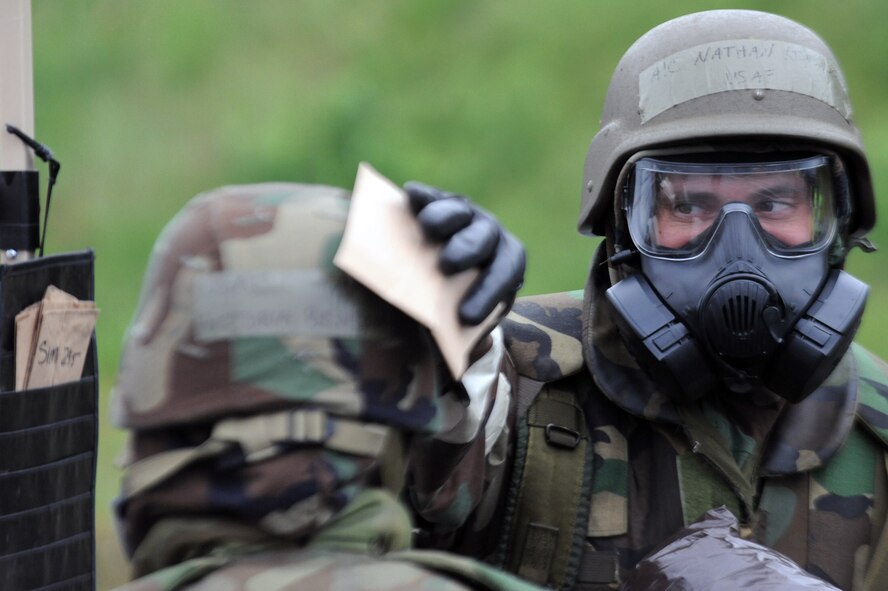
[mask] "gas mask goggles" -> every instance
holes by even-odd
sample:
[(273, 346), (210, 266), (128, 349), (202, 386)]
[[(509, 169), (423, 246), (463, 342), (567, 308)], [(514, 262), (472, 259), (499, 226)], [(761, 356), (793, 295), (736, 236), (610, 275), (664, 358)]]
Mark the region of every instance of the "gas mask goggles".
[(758, 163), (695, 163), (643, 158), (635, 162), (626, 184), (623, 207), (631, 238), (638, 253), (640, 270), (609, 288), (606, 296), (615, 309), (617, 324), (630, 350), (662, 390), (677, 400), (694, 400), (722, 386), (739, 394), (762, 388), (797, 403), (821, 384), (845, 353), (860, 322), (868, 290), (867, 286), (843, 271), (829, 266), (829, 255), (841, 221), (851, 215), (846, 190), (839, 191), (831, 157), (815, 156), (790, 161)]

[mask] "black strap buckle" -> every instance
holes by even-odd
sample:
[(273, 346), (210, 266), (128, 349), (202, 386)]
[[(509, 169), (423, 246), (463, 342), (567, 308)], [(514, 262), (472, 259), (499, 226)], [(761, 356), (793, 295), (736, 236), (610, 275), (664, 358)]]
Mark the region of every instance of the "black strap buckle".
[(545, 426), (545, 437), (547, 442), (552, 445), (569, 449), (575, 449), (579, 444), (581, 437), (580, 433), (572, 429), (551, 423)]

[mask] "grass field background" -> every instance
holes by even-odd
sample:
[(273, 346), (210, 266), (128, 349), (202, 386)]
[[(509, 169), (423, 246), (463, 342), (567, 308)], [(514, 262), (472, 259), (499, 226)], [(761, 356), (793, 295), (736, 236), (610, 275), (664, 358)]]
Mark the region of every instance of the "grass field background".
[[(114, 382), (122, 337), (133, 311), (151, 244), (164, 224), (196, 193), (224, 184), (284, 180), (351, 186), (358, 162), (365, 159), (398, 183), (414, 178), (469, 194), (493, 212), (525, 242), (530, 256), (525, 294), (581, 288), (595, 242), (575, 234), (583, 158), (597, 124), (604, 93), (615, 63), (632, 41), (655, 24), (686, 12), (728, 6), (771, 10), (794, 18), (816, 29), (835, 50), (845, 69), (858, 121), (870, 152), (878, 195), (888, 190), (888, 47), (883, 40), (888, 5), (881, 0), (836, 3), (831, 0), (764, 2), (629, 2), (618, 0), (533, 2), (528, 0), (451, 1), (236, 0), (81, 0), (77, 2), (33, 0), (36, 125), (37, 138), (51, 146), (63, 164), (49, 225), (47, 251), (58, 252), (90, 247), (96, 250), (102, 409), (97, 504), (99, 588), (106, 589), (125, 580), (127, 570), (116, 541), (109, 508), (119, 476), (112, 465), (124, 439), (107, 421), (108, 395)], [(853, 253), (848, 267), (873, 287), (859, 341), (887, 357), (885, 297), (888, 293), (885, 254), (864, 255)], [(888, 225), (872, 233), (876, 244), (887, 244)]]

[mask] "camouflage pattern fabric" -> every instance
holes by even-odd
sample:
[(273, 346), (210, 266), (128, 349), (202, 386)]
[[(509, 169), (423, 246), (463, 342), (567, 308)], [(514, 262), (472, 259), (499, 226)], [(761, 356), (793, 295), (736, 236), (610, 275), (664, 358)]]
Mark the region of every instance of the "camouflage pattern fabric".
[(274, 551), (247, 555), (232, 563), (222, 565), (210, 558), (192, 560), (121, 587), (117, 591), (221, 591), (250, 590), (301, 591), (318, 590), (341, 591), (474, 591), (541, 591), (537, 587), (479, 562), (440, 552), (414, 551), (375, 557), (363, 554), (322, 551), (306, 549), (295, 551)]
[(190, 584), (184, 573), (186, 569), (198, 569), (200, 559), (160, 572), (119, 589), (119, 591), (192, 591), (266, 589), (285, 591), (327, 590), (340, 591), (387, 589), (393, 591), (423, 589), (447, 591), (467, 591), (471, 589), (455, 580), (445, 578), (409, 563), (393, 560), (379, 560), (368, 555), (301, 550), (263, 553), (244, 557), (229, 565), (218, 566), (214, 564), (211, 572)]
[(445, 553), (409, 550), (411, 529), (409, 514), (390, 493), (368, 488), (332, 518), (302, 547), (263, 536), (254, 528), (216, 517), (165, 519), (153, 528), (136, 553), (133, 564), (150, 574), (122, 587), (117, 591), (238, 590), (269, 589), (285, 590), (343, 589), (389, 590), (394, 591), (424, 589), (448, 591), (469, 590), (536, 591), (540, 588), (479, 562)]
[[(127, 335), (113, 401), (114, 421), (130, 432), (122, 493), (116, 508), (135, 577), (143, 577), (129, 589), (244, 588), (274, 580), (275, 588), (377, 588), (385, 581), (392, 589), (417, 588), (465, 589), (485, 586), (433, 574), (434, 569), (378, 556), (411, 548), (412, 520), (395, 496), (405, 488), (408, 441), (427, 438), (439, 430), (443, 367), (426, 331), (335, 269), (331, 263), (347, 219), (349, 194), (337, 188), (281, 183), (221, 188), (196, 198), (163, 230), (152, 254), (137, 311)], [(421, 477), (409, 478), (417, 498), (424, 493)], [(464, 563), (467, 571), (487, 573), (485, 567)]]
[(332, 263), (348, 214), (348, 192), (333, 187), (271, 183), (220, 189), (193, 199), (165, 228), (154, 247), (135, 318), (127, 334), (114, 401), (114, 419), (119, 427), (141, 431), (178, 424), (205, 423), (220, 417), (309, 404), (344, 415), (430, 433), (436, 431), (434, 394), (440, 390), (427, 336), (416, 325), (335, 269)]
[[(337, 273), (330, 264), (347, 214), (347, 193), (336, 189), (285, 184), (227, 188), (196, 199), (164, 232), (154, 253), (136, 317), (128, 335), (115, 400), (115, 420), (131, 432), (126, 484), (117, 508), (138, 580), (129, 589), (360, 588), (367, 586), (520, 589), (526, 584), (472, 561), (446, 554), (409, 551), (414, 527), (420, 544), (490, 558), (503, 534), (504, 505), (513, 461), (513, 422), (525, 421), (523, 383), (571, 394), (583, 410), (594, 463), (578, 582), (586, 564), (613, 560), (623, 576), (653, 549), (710, 508), (724, 505), (738, 516), (744, 537), (780, 551), (813, 574), (843, 589), (874, 583), (871, 555), (881, 545), (888, 502), (886, 468), (888, 397), (886, 366), (858, 347), (853, 348), (821, 388), (795, 407), (765, 395), (741, 399), (717, 393), (691, 405), (677, 405), (658, 391), (623, 346), (602, 293), (609, 282), (601, 246), (586, 291), (520, 299), (503, 324), (509, 354), (503, 369), (518, 394), (504, 433), (486, 455), (483, 435), (459, 445), (433, 439), (440, 425), (441, 367), (425, 332)], [(414, 514), (408, 517), (395, 495), (402, 491)], [(511, 540), (509, 552), (521, 552), (522, 540)], [(305, 237), (304, 247), (294, 248), (293, 235)], [(285, 425), (267, 432), (256, 424)]]
[(593, 496), (587, 530), (586, 557), (614, 555), (624, 576), (660, 543), (710, 509), (724, 505), (739, 517), (743, 536), (777, 550), (822, 579), (843, 589), (861, 588), (867, 578), (873, 549), (879, 542), (885, 525), (888, 483), (885, 466), (888, 435), (888, 367), (855, 344), (820, 389), (795, 406), (764, 394), (741, 399), (724, 392), (689, 405), (677, 405), (658, 391), (623, 346), (602, 293), (609, 284), (601, 246), (583, 302), (577, 292), (519, 299), (503, 326), (509, 353), (522, 377), (549, 383), (559, 390), (571, 389), (583, 404), (596, 455), (593, 476)]
[[(220, 189), (192, 200), (159, 237), (149, 265), (138, 310), (126, 339), (114, 401), (114, 421), (131, 432), (123, 498), (118, 505), (129, 547), (133, 549), (163, 515), (222, 514), (259, 524), (271, 534), (297, 539), (308, 534), (352, 500), (366, 482), (379, 482), (384, 465), (403, 473), (402, 436), (434, 433), (437, 428), (436, 396), (440, 393), (438, 362), (425, 331), (331, 266), (348, 213), (348, 192), (328, 187), (276, 183)], [(377, 449), (353, 450), (334, 445), (342, 430), (354, 427), (348, 420), (393, 431)], [(257, 417), (258, 422), (284, 411), (292, 413), (279, 434), (266, 434), (267, 428), (248, 422), (220, 434), (214, 430), (222, 419)], [(183, 450), (203, 450), (183, 460)], [(125, 484), (140, 481), (136, 494)]]

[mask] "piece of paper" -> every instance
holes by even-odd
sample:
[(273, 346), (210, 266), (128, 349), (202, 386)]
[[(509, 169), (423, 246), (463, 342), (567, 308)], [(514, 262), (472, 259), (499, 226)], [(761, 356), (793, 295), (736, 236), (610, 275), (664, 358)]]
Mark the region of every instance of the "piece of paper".
[(36, 330), (41, 306), (41, 302), (30, 305), (15, 316), (15, 390), (23, 390), (27, 376), (27, 372), (33, 352), (33, 341)]
[(334, 264), (378, 295), (428, 328), (435, 340), (452, 374), (459, 379), (468, 367), (470, 353), (479, 340), (488, 333), (499, 317), (500, 310), (496, 310), (478, 327), (465, 327), (458, 320), (458, 304), (478, 273), (476, 269), (449, 276), (443, 275), (438, 268), (439, 246), (428, 242), (409, 207), (407, 195), (401, 189), (366, 163), (361, 163), (358, 170), (344, 235), (334, 259)]
[(33, 389), (77, 380), (81, 377), (91, 337), (94, 329), (98, 312), (93, 301), (82, 301), (54, 286), (50, 286), (41, 301), (28, 307), (16, 316), (16, 389)]
[(66, 306), (77, 307), (92, 307), (94, 304), (90, 301), (82, 302), (72, 295), (60, 289), (53, 285), (48, 286), (42, 301), (43, 306), (61, 307)]

